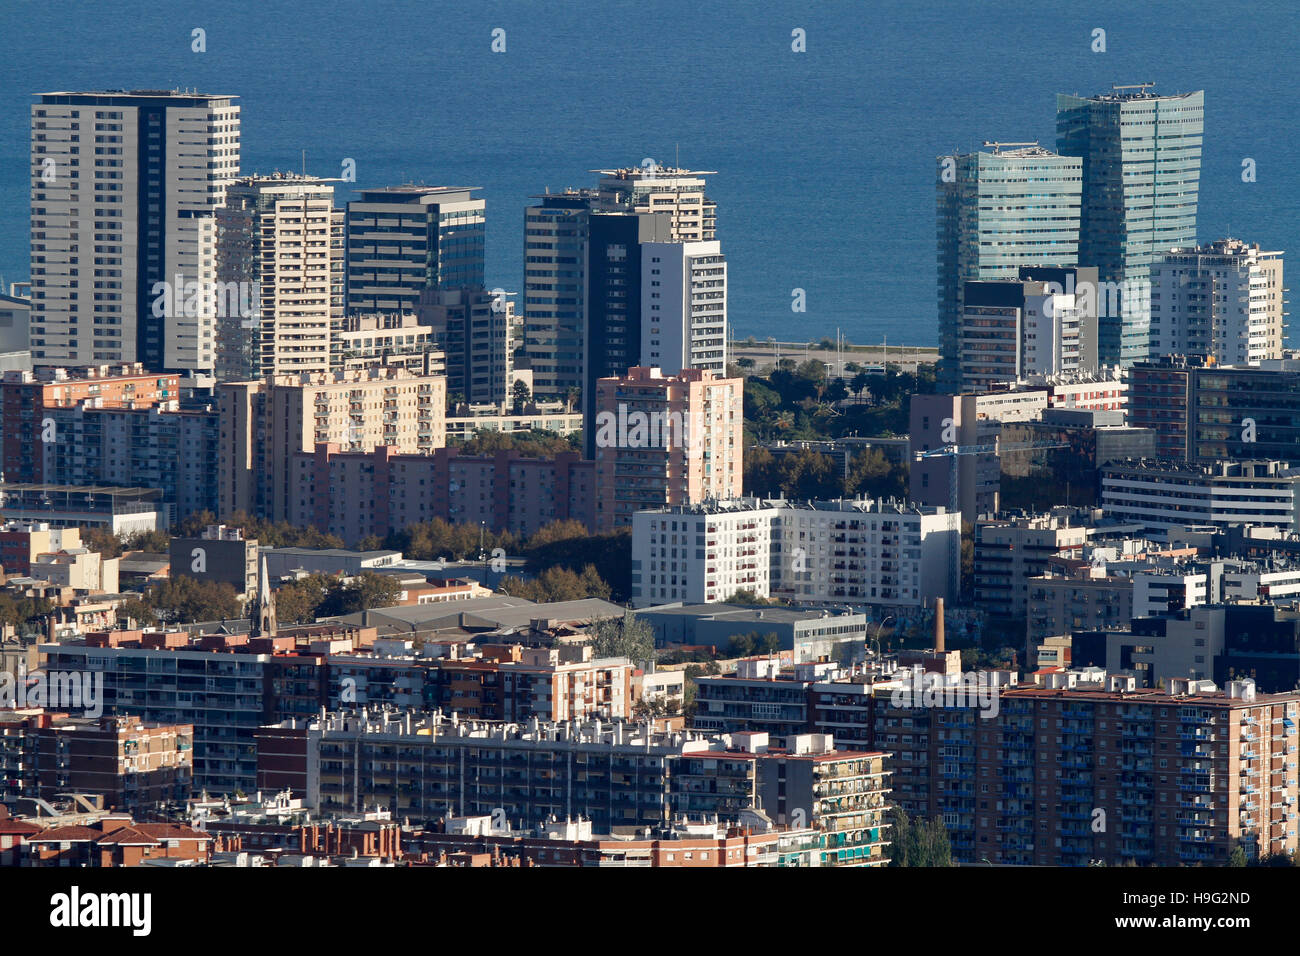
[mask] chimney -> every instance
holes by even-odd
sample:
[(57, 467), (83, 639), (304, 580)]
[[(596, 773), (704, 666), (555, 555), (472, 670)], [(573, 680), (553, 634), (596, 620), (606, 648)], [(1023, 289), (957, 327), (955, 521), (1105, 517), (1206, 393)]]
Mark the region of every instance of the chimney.
[(945, 647), (944, 604), (944, 599), (938, 596), (935, 600), (934, 646), (936, 653), (944, 653)]

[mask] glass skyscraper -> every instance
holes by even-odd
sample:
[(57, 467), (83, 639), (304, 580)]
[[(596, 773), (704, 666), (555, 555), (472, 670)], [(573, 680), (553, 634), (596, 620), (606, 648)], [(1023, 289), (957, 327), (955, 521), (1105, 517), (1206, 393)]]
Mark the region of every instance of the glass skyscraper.
[[(1124, 293), (1119, 297), (1099, 295), (1099, 346), (1102, 362), (1129, 365), (1147, 358), (1149, 347), (1149, 295), (1140, 294), (1148, 286), (1151, 262), (1173, 247), (1195, 245), (1203, 123), (1203, 91), (1169, 96), (1155, 95), (1145, 83), (1091, 97), (1063, 94), (1057, 96), (1057, 151), (1082, 160), (1083, 202), (1080, 219), (1079, 264), (1098, 267), (1100, 283), (1123, 283)], [(1121, 309), (1106, 309), (1105, 302), (1123, 298)]]
[(954, 392), (960, 384), (960, 330), (964, 282), (1015, 279), (1021, 266), (1070, 268), (1078, 265), (1082, 166), (1080, 158), (1058, 155), (1034, 143), (1003, 144), (986, 142), (987, 151), (937, 158), (938, 289), (941, 385)]

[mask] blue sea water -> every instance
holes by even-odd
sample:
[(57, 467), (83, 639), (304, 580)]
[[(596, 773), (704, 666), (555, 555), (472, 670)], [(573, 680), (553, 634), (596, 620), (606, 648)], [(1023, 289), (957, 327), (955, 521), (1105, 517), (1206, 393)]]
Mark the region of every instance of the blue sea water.
[[(803, 339), (843, 332), (851, 342), (935, 343), (934, 157), (992, 140), (1054, 142), (1054, 93), (1100, 91), (1115, 83), (1156, 82), (1158, 92), (1206, 90), (1199, 232), (1203, 240), (1230, 234), (1300, 253), (1300, 194), (1296, 179), (1298, 73), (1293, 3), (1275, 0), (1232, 6), (1209, 2), (872, 2), (750, 0), (483, 0), (461, 3), (403, 0), (365, 2), (0, 0), (0, 277), (27, 279), (29, 109), (33, 93), (57, 90), (188, 87), (240, 96), (244, 172), (296, 169), (338, 177), (344, 158), (355, 159), (358, 188), (405, 182), (481, 186), (488, 205), (487, 281), (516, 291), (522, 284), (522, 210), (534, 193), (593, 183), (592, 169), (654, 161), (713, 171), (709, 191), (718, 204), (718, 232), (730, 264), (730, 318), (737, 337)], [(789, 307), (793, 288), (806, 290), (807, 313), (795, 315)], [(206, 31), (206, 53), (191, 51), (192, 29)], [(1256, 160), (1256, 182), (1241, 181), (1244, 158)], [(795, 28), (806, 31), (806, 53), (791, 51)], [(1106, 52), (1092, 52), (1095, 28), (1105, 29)], [(492, 52), (493, 30), (505, 30), (505, 53)]]

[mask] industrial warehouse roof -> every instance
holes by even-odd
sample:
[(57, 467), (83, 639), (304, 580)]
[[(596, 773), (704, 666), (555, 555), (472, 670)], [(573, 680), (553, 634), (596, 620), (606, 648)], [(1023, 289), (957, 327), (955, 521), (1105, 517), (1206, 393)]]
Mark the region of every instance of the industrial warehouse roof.
[(520, 598), (501, 595), (496, 596), (409, 606), (382, 608), (326, 619), (359, 626), (373, 626), (389, 633), (395, 633), (458, 627), (478, 627), (495, 629), (522, 626), (539, 619), (563, 622), (577, 622), (624, 615), (625, 608), (599, 598), (539, 604)]

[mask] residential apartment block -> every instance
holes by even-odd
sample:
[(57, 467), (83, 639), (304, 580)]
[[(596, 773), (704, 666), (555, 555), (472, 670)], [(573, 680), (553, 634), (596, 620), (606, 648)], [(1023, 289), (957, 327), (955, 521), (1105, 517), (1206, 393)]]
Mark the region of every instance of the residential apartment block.
[(1240, 240), (1227, 238), (1203, 245), (1172, 249), (1151, 263), (1152, 296), (1149, 356), (1154, 361), (1166, 355), (1200, 354), (1211, 358), (1217, 365), (1234, 365), (1283, 358), (1285, 307), (1282, 252), (1262, 251), (1258, 244), (1249, 245)]
[(1117, 462), (1102, 467), (1101, 508), (1107, 518), (1140, 526), (1155, 538), (1166, 535), (1171, 528), (1196, 524), (1224, 528), (1234, 524), (1249, 524), (1289, 531), (1300, 531), (1300, 472), (1279, 461), (1232, 461), (1203, 465), (1160, 459)]
[(602, 379), (597, 383), (595, 431), (587, 441), (594, 446), (597, 485), (596, 508), (597, 529), (602, 531), (631, 524), (635, 511), (665, 506), (690, 505), (713, 499), (735, 498), (743, 492), (743, 380), (719, 377), (709, 371), (684, 369), (675, 375), (666, 375), (656, 368), (639, 366), (628, 369), (624, 377)]
[(109, 362), (138, 362), (151, 372), (211, 372), (215, 364), (215, 305), (202, 291), (215, 282), (216, 213), (240, 168), (240, 114), (232, 96), (157, 90), (40, 93), (31, 110), (31, 230), (32, 300), (29, 341), (36, 365), (89, 366)]
[(810, 502), (738, 498), (703, 505), (638, 512), (633, 521), (633, 606), (681, 602), (698, 604), (723, 601), (739, 590), (750, 590), (760, 597), (785, 597), (793, 601), (918, 606), (940, 596), (951, 600), (957, 589), (960, 516), (943, 511), (863, 499)]
[(222, 384), (218, 389), (221, 420), (221, 437), (218, 515), (240, 510), (277, 521), (288, 519), (301, 492), (294, 483), (294, 457), (325, 442), (363, 452), (387, 445), (404, 454), (428, 453), (445, 445), (446, 381), (441, 375), (414, 375), (401, 368), (382, 368), (296, 376), (276, 376), (257, 381)]

